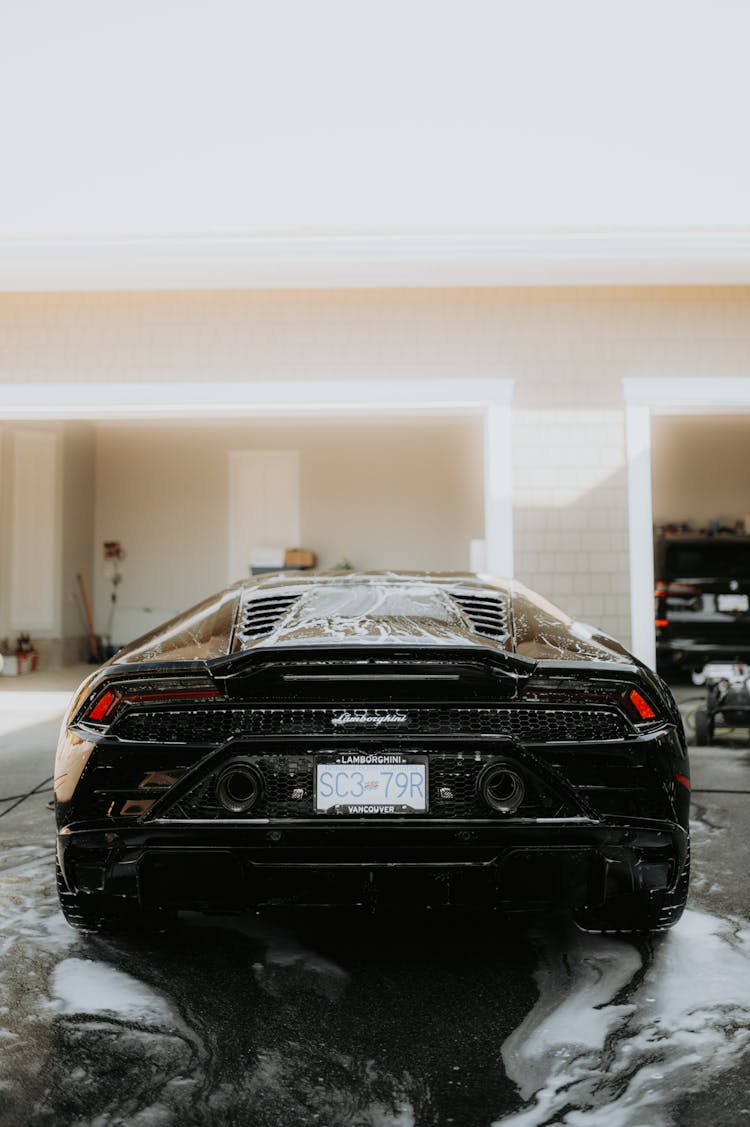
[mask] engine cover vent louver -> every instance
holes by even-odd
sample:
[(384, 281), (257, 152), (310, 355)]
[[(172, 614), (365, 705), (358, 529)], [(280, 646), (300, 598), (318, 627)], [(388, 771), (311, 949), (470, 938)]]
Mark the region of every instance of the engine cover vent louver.
[(292, 605), (299, 598), (298, 594), (278, 595), (252, 598), (244, 605), (237, 630), (237, 638), (241, 646), (247, 645), (273, 632), (283, 617)]
[(507, 611), (505, 600), (500, 597), (489, 594), (475, 595), (467, 593), (451, 593), (452, 598), (470, 621), (473, 628), (477, 633), (494, 638), (504, 637), (508, 634)]

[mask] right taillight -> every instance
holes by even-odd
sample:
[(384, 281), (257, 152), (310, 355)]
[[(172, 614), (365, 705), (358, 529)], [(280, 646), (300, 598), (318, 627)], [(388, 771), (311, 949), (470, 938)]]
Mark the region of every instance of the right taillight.
[(655, 718), (655, 711), (644, 697), (636, 690), (631, 690), (629, 697), (631, 703), (637, 711), (641, 719), (645, 720)]
[(636, 689), (631, 689), (626, 696), (626, 700), (629, 711), (637, 723), (645, 723), (656, 720), (657, 716), (656, 712), (651, 704), (643, 694)]

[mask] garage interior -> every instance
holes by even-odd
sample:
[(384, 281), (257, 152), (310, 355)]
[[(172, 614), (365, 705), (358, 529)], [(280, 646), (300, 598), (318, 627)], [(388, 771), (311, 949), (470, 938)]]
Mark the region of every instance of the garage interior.
[[(5, 424), (0, 485), (5, 613), (0, 632), (8, 647), (19, 632), (30, 633), (46, 667), (85, 660), (90, 647), (78, 575), (87, 576), (96, 633), (116, 648), (248, 572), (253, 548), (312, 548), (321, 568), (466, 570), (471, 565), (471, 543), (484, 537), (483, 424), (479, 413), (352, 414), (321, 418), (297, 416), (211, 421), (159, 420)], [(262, 485), (251, 522), (247, 520), (247, 496), (232, 494), (230, 463), (251, 453), (291, 458), (298, 481), (280, 492), (273, 472)], [(104, 542), (120, 543), (124, 556), (115, 573), (102, 557)]]
[[(654, 522), (654, 556), (657, 668), (674, 686), (687, 679), (708, 687), (709, 697), (715, 686), (736, 682), (744, 701), (745, 687), (744, 663), (749, 653), (746, 622), (748, 599), (744, 586), (750, 527), (750, 470), (747, 457), (750, 417), (747, 413), (699, 414), (693, 411), (677, 416), (655, 415), (652, 421), (652, 499)], [(711, 743), (705, 714), (700, 712), (698, 743)], [(677, 559), (694, 560), (695, 571), (674, 574)], [(700, 584), (680, 582), (680, 574), (706, 577)], [(747, 719), (744, 707), (733, 718), (741, 726)], [(689, 728), (696, 726), (694, 707), (687, 722)]]

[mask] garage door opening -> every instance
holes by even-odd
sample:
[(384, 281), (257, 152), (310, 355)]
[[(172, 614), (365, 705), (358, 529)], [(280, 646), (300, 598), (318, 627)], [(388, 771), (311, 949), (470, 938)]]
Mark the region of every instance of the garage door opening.
[(750, 658), (750, 419), (750, 414), (738, 411), (730, 415), (689, 414), (677, 416), (655, 415), (652, 420), (652, 471), (654, 530), (656, 659), (658, 671), (667, 678), (689, 673), (700, 675), (706, 663), (746, 661)]
[[(686, 548), (692, 531), (698, 547), (709, 538), (715, 555), (720, 538), (736, 547), (744, 536), (746, 518), (750, 513), (750, 476), (746, 451), (750, 434), (750, 379), (654, 380), (627, 379), (623, 381), (626, 404), (632, 637), (633, 651), (652, 668), (656, 668), (655, 582), (666, 578), (654, 572), (654, 529), (667, 527), (672, 537), (686, 535)], [(710, 607), (695, 591), (683, 591), (686, 600), (700, 599), (700, 610), (715, 617), (743, 614), (738, 598), (744, 591), (708, 591)], [(683, 558), (679, 570), (685, 570), (688, 558)], [(725, 596), (719, 609), (718, 594)], [(727, 582), (738, 577), (727, 573)]]
[[(229, 453), (233, 450), (300, 450), (300, 540), (311, 540), (324, 567), (348, 559), (357, 566), (468, 569), (470, 540), (483, 545), (483, 568), (506, 577), (513, 573), (510, 420), (511, 380), (424, 380), (388, 381), (273, 381), (145, 384), (5, 385), (0, 390), (0, 426), (7, 456), (15, 449), (18, 432), (28, 427), (49, 434), (58, 452), (50, 461), (48, 491), (55, 509), (45, 593), (49, 614), (36, 633), (47, 646), (52, 664), (72, 660), (64, 635), (81, 627), (70, 589), (81, 555), (90, 559), (96, 624), (107, 621), (111, 592), (98, 564), (103, 541), (117, 541), (127, 551), (117, 609), (127, 606), (126, 583), (141, 592), (129, 605), (150, 607), (153, 614), (184, 607), (195, 596), (181, 589), (201, 572), (199, 597), (227, 580)], [(0, 535), (6, 552), (20, 551), (9, 524), (14, 475), (4, 474), (0, 499)], [(6, 572), (0, 605), (0, 635), (17, 619)], [(199, 564), (211, 541), (222, 543), (208, 567)], [(83, 525), (90, 526), (93, 549), (86, 550)], [(131, 634), (152, 623), (141, 621), (125, 631)], [(149, 538), (159, 545), (147, 560)], [(160, 435), (161, 448), (146, 436)]]
[[(483, 536), (482, 420), (474, 413), (450, 416), (291, 418), (250, 419), (238, 422), (104, 422), (97, 424), (96, 495), (94, 543), (120, 542), (126, 550), (112, 644), (119, 646), (145, 630), (227, 584), (249, 576), (252, 549), (304, 547), (315, 552), (320, 569), (347, 567), (365, 570), (468, 570), (471, 543)], [(99, 565), (94, 573), (94, 600), (97, 622), (107, 620), (108, 588)]]

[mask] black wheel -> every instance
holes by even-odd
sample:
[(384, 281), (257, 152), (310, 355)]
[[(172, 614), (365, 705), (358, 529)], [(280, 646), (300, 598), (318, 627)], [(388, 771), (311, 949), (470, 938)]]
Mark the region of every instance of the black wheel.
[(670, 892), (653, 893), (643, 892), (614, 898), (600, 907), (582, 910), (574, 914), (575, 922), (582, 930), (592, 932), (647, 932), (667, 930), (676, 924), (683, 914), (687, 900), (690, 878), (690, 860), (689, 855), (675, 889)]
[(60, 906), (67, 923), (75, 929), (85, 933), (107, 933), (111, 934), (137, 931), (148, 932), (164, 931), (174, 919), (174, 915), (164, 910), (143, 911), (135, 901), (96, 893), (74, 893), (66, 886), (59, 863), (56, 859), (56, 880)]
[(695, 713), (695, 742), (696, 746), (709, 746), (713, 743), (714, 731), (714, 723), (713, 719), (704, 708), (698, 708)]

